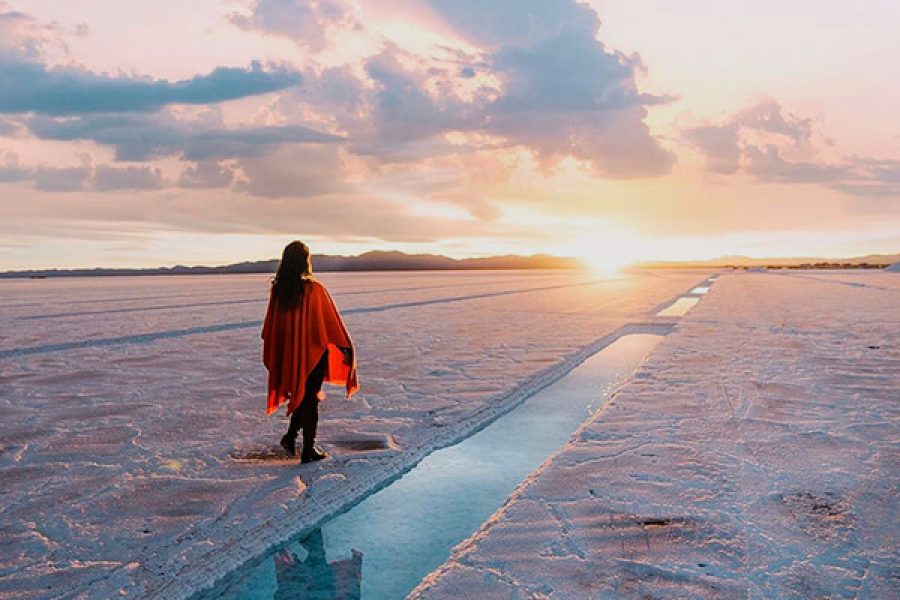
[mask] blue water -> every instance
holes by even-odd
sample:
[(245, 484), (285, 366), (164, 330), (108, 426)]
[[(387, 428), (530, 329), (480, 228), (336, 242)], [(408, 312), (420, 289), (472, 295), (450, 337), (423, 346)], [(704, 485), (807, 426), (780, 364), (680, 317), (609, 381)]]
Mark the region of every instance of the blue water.
[(226, 582), (198, 597), (207, 598), (256, 599), (402, 599), (430, 572), (447, 560), (453, 547), (473, 534), (504, 502), (520, 482), (566, 442), (578, 426), (606, 402), (611, 391), (631, 373), (662, 336), (650, 334), (632, 334), (621, 337), (567, 374), (482, 430), (455, 445), (433, 452), (404, 476), (318, 528), (271, 551), (266, 557), (233, 573)]

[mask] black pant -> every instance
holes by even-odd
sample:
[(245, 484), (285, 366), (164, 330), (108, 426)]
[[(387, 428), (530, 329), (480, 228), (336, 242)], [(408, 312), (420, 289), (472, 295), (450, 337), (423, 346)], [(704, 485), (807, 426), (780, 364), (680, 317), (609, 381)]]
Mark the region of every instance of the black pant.
[(304, 395), (301, 403), (292, 414), (287, 435), (292, 439), (296, 439), (299, 430), (303, 430), (303, 448), (304, 452), (312, 450), (314, 445), (317, 430), (318, 416), (318, 393), (321, 389), (327, 365), (327, 350), (316, 366), (310, 373), (306, 381)]

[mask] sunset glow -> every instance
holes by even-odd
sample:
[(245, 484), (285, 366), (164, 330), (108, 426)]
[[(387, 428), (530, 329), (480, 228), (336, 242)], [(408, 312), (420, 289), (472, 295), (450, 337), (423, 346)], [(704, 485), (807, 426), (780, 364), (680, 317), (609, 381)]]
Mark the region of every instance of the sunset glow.
[(584, 234), (576, 238), (570, 243), (560, 245), (555, 253), (564, 256), (572, 256), (578, 258), (589, 268), (597, 273), (605, 275), (617, 272), (623, 268), (648, 259), (651, 254), (647, 246), (648, 241), (630, 231), (599, 227), (595, 231), (589, 234)]
[(425, 0), (244, 0), (146, 4), (107, 0), (78, 5), (45, 0), (0, 0), (0, 269), (223, 263), (270, 258), (287, 239), (307, 239), (315, 252), (354, 254), (376, 249), (468, 256), (547, 253), (577, 256), (602, 271), (645, 260), (695, 260), (729, 255), (834, 257), (897, 252), (900, 245), (900, 123), (897, 118), (900, 4), (888, 2), (723, 3), (554, 0), (532, 3)]

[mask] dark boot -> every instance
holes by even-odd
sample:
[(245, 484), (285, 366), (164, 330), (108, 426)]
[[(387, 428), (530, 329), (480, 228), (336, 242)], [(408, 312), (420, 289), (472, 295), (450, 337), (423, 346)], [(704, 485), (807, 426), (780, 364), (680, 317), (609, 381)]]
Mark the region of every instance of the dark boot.
[(296, 434), (292, 435), (288, 433), (281, 438), (280, 443), (281, 447), (286, 451), (289, 456), (296, 456)]
[(327, 451), (318, 449), (314, 445), (309, 447), (304, 447), (301, 458), (301, 463), (307, 463), (322, 460), (331, 456)]
[(304, 419), (303, 413), (299, 410), (295, 410), (291, 415), (288, 429), (285, 435), (281, 438), (280, 443), (281, 447), (286, 451), (288, 455), (293, 457), (297, 455), (296, 440), (298, 434), (303, 425)]

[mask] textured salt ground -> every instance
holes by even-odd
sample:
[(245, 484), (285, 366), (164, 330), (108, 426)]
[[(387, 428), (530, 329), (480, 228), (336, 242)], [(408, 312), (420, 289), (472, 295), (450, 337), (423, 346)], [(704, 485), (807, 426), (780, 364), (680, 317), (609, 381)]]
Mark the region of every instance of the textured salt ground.
[[(0, 374), (0, 597), (17, 598), (145, 596), (180, 597), (271, 544), (371, 491), (438, 445), (445, 444), (571, 367), (579, 351), (625, 324), (648, 319), (662, 305), (701, 282), (708, 271), (644, 271), (602, 280), (587, 274), (544, 272), (324, 274), (359, 348), (362, 391), (347, 403), (335, 387), (323, 407), (321, 438), (337, 457), (318, 466), (233, 461), (269, 450), (283, 432), (284, 417), (263, 415), (265, 372), (260, 363), (259, 321), (265, 308), (268, 277), (257, 275), (0, 281)], [(250, 323), (242, 328), (188, 335), (179, 332), (222, 323)], [(71, 342), (83, 343), (82, 348), (46, 349)], [(9, 353), (22, 348), (44, 349), (32, 354)], [(352, 441), (383, 440), (378, 448)]]
[(876, 272), (827, 274), (819, 273), (735, 273), (722, 276), (706, 298), (687, 315), (604, 410), (583, 426), (573, 441), (524, 482), (505, 506), (412, 593), (411, 598), (883, 598), (900, 598), (900, 558), (897, 535), (897, 484), (900, 473), (900, 290), (893, 286), (896, 275)]

